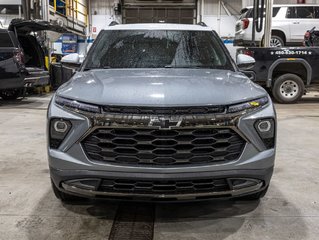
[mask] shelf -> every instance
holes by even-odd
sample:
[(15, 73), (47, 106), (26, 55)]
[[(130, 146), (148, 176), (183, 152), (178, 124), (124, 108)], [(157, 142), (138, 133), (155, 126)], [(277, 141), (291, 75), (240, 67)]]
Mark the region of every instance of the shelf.
[(67, 17), (71, 17), (78, 21), (85, 22), (85, 26), (87, 23), (87, 9), (86, 2), (90, 0), (86, 0), (80, 1), (78, 0), (48, 0), (51, 6), (52, 6), (52, 2), (54, 5), (54, 9), (57, 14)]

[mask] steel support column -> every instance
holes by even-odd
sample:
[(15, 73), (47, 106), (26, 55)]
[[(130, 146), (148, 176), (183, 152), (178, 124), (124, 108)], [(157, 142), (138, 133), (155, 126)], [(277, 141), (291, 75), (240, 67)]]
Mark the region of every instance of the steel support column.
[(265, 20), (264, 38), (264, 47), (270, 47), (270, 43), (272, 32), (272, 24), (273, 6), (273, 0), (266, 0), (265, 13), (266, 13)]

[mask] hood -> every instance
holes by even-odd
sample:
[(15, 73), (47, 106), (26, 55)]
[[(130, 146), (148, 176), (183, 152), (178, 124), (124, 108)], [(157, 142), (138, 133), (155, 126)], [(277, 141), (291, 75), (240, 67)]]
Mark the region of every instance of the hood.
[(225, 70), (195, 69), (159, 69), (155, 70), (129, 69), (108, 69), (106, 70), (93, 70), (86, 72), (79, 72), (74, 75), (70, 81), (60, 87), (56, 93), (60, 96), (84, 102), (102, 105), (137, 106), (194, 106), (217, 105), (226, 105), (262, 97), (267, 95), (266, 90), (250, 81), (244, 74)]
[(60, 26), (61, 25), (51, 23), (47, 21), (39, 20), (29, 20), (17, 19), (13, 19), (9, 25), (8, 30), (13, 31), (16, 29), (17, 32), (21, 34), (27, 34), (31, 32), (35, 32), (42, 31), (46, 30), (61, 33), (65, 33), (69, 31), (65, 28)]

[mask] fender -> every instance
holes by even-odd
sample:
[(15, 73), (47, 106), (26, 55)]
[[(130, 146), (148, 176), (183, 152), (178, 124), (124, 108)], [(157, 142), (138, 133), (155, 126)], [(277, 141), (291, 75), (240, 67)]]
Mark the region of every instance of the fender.
[(306, 60), (299, 58), (283, 58), (275, 61), (270, 67), (268, 72), (267, 83), (266, 82), (267, 87), (271, 87), (272, 85), (272, 75), (274, 70), (279, 64), (284, 63), (300, 63), (306, 68), (307, 74), (306, 84), (308, 85), (311, 83), (312, 69), (308, 62)]
[(285, 36), (287, 42), (287, 40), (288, 34), (286, 29), (279, 27), (281, 26), (276, 26), (272, 25), (272, 30), (271, 28), (272, 33), (274, 31), (282, 32)]

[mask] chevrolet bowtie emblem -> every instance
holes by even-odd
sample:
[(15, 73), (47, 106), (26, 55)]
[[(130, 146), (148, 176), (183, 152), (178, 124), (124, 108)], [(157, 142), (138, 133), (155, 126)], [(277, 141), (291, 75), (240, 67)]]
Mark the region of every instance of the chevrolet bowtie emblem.
[(154, 118), (152, 119), (151, 119), (148, 126), (159, 127), (161, 129), (170, 129), (172, 127), (178, 127), (180, 126), (182, 121), (180, 120), (174, 120), (166, 119)]

